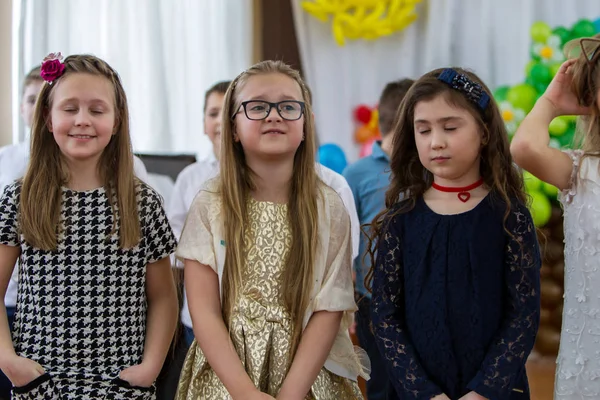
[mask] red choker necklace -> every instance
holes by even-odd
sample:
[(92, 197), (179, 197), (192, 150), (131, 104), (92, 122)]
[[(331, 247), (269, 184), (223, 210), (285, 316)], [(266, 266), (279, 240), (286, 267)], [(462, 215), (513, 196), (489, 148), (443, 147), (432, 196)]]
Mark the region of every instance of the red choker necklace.
[(483, 177), (476, 182), (468, 186), (462, 187), (448, 187), (439, 185), (434, 182), (432, 183), (432, 187), (439, 191), (453, 193), (457, 193), (458, 199), (465, 203), (469, 200), (471, 196), (470, 191), (482, 185), (484, 182)]

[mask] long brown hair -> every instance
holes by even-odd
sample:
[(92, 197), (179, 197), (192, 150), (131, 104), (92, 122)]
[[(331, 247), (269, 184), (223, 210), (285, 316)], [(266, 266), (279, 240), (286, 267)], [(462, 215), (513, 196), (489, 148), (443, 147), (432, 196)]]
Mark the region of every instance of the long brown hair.
[(92, 55), (71, 55), (64, 60), (65, 73), (50, 84), (44, 83), (37, 100), (32, 127), (30, 159), (28, 168), (23, 180), (20, 207), (20, 227), (25, 239), (30, 245), (46, 250), (55, 250), (57, 246), (57, 234), (61, 204), (62, 188), (69, 180), (69, 171), (63, 156), (48, 127), (55, 87), (70, 74), (82, 73), (105, 77), (114, 87), (115, 133), (101, 155), (98, 165), (98, 171), (113, 211), (113, 233), (117, 231), (117, 220), (121, 248), (133, 248), (140, 240), (141, 232), (137, 206), (133, 166), (133, 157), (129, 129), (129, 116), (126, 96), (118, 74), (104, 61)]
[(569, 57), (579, 52), (576, 62), (571, 66), (572, 80), (572, 90), (582, 106), (590, 107), (590, 115), (581, 115), (578, 119), (575, 141), (576, 146), (581, 147), (585, 153), (600, 153), (600, 105), (598, 102), (598, 94), (600, 90), (600, 34), (597, 34), (591, 38), (583, 38), (573, 40), (565, 45), (565, 54)]
[(289, 256), (285, 262), (280, 293), (293, 321), (292, 353), (290, 359), (292, 359), (300, 339), (304, 314), (308, 306), (313, 280), (314, 251), (318, 243), (318, 218), (317, 199), (320, 195), (315, 165), (315, 131), (308, 91), (298, 72), (280, 61), (263, 61), (251, 67), (236, 77), (228, 89), (224, 101), (221, 141), (220, 176), (219, 190), (222, 197), (226, 250), (222, 287), (222, 308), (225, 321), (228, 327), (232, 309), (243, 285), (244, 259), (244, 234), (248, 226), (247, 200), (251, 191), (255, 189), (254, 174), (247, 164), (241, 143), (234, 141), (235, 123), (233, 117), (244, 99), (239, 98), (240, 89), (254, 76), (265, 74), (281, 74), (289, 77), (299, 84), (305, 104), (304, 119), (304, 138), (294, 156), (293, 173), (291, 180), (287, 213), (292, 238)]
[[(412, 85), (403, 101), (395, 125), (390, 167), (391, 171), (390, 184), (385, 197), (385, 209), (375, 217), (369, 226), (369, 255), (374, 267), (377, 241), (385, 228), (384, 223), (395, 215), (408, 212), (414, 208), (418, 199), (431, 187), (433, 176), (420, 162), (415, 140), (414, 123), (415, 106), (422, 101), (428, 101), (438, 96), (443, 96), (450, 106), (467, 110), (474, 118), (482, 134), (480, 155), (481, 159), (480, 172), (485, 184), (491, 191), (490, 195), (499, 195), (506, 204), (504, 219), (505, 223), (511, 211), (513, 200), (526, 201), (522, 176), (512, 161), (506, 129), (497, 104), (492, 98), (487, 106), (483, 111), (463, 94), (437, 78), (444, 69), (436, 69), (424, 75)], [(489, 94), (490, 90), (474, 73), (458, 68), (453, 69), (459, 73), (465, 75), (472, 81), (479, 84)], [(367, 287), (371, 287), (373, 272), (373, 266), (364, 281)]]

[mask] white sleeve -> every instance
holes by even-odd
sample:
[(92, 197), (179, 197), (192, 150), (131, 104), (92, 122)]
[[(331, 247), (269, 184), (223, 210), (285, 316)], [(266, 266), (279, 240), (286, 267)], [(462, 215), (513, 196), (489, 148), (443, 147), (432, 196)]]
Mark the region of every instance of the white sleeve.
[(352, 261), (359, 255), (360, 233), (360, 224), (352, 191), (346, 181), (344, 181), (340, 188), (336, 189), (348, 213), (350, 220), (351, 235), (352, 253)]
[(316, 164), (316, 171), (324, 183), (332, 188), (340, 197), (348, 213), (350, 220), (351, 230), (352, 260), (353, 260), (359, 255), (360, 233), (360, 225), (353, 193), (346, 179), (340, 174), (320, 164)]
[(181, 236), (187, 215), (189, 210), (185, 202), (185, 186), (187, 188), (185, 176), (180, 174), (176, 181), (173, 189), (171, 198), (167, 206), (167, 213), (173, 232), (178, 239)]
[[(186, 177), (188, 175), (180, 173), (173, 188), (171, 197), (167, 206), (167, 215), (172, 229), (178, 241), (179, 241), (185, 224), (189, 209), (185, 200), (185, 189), (188, 185)], [(172, 265), (179, 268), (183, 268), (183, 263), (175, 258), (172, 261)]]

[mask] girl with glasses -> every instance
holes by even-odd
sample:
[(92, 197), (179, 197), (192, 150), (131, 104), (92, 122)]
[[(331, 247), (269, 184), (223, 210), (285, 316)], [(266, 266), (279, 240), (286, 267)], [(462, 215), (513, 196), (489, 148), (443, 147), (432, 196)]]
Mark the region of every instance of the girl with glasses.
[(232, 82), (225, 96), (221, 132), (220, 175), (206, 183), (191, 205), (176, 255), (184, 264), (186, 288), (195, 337), (187, 356), (180, 379), (177, 399), (362, 399), (356, 380), (359, 374), (368, 379), (368, 373), (355, 352), (348, 333), (351, 315), (355, 310), (351, 267), (352, 245), (349, 215), (338, 194), (319, 179), (315, 164), (315, 130), (306, 87), (297, 72), (281, 62), (264, 61), (243, 72)]

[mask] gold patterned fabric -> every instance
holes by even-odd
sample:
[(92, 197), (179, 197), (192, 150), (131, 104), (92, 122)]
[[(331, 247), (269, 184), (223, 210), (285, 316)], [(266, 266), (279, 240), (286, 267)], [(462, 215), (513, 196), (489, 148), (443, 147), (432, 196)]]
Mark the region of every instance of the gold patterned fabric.
[[(231, 318), (230, 330), (232, 340), (243, 366), (256, 387), (272, 396), (276, 396), (285, 378), (291, 341), (292, 322), (280, 299), (280, 286), (282, 270), (290, 249), (291, 236), (287, 220), (287, 205), (249, 200), (249, 217), (250, 223), (245, 238), (245, 247), (246, 269), (244, 279), (245, 285), (237, 299)], [(189, 350), (182, 370), (176, 400), (221, 400), (230, 399), (228, 392), (209, 365), (195, 339)], [(363, 399), (356, 382), (338, 376), (323, 368), (320, 372), (307, 397), (311, 400), (322, 400)]]

